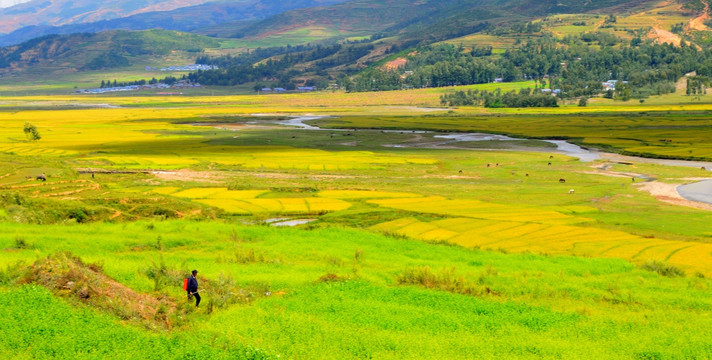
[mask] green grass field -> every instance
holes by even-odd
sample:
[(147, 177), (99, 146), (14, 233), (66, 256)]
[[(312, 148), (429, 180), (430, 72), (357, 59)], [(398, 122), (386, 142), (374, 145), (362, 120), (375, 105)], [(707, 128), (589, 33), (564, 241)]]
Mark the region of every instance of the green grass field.
[[(0, 292), (7, 303), (0, 311), (1, 355), (24, 359), (78, 358), (245, 359), (474, 359), (675, 359), (712, 357), (706, 333), (711, 324), (711, 211), (662, 202), (639, 184), (681, 184), (708, 177), (710, 172), (695, 168), (599, 160), (588, 164), (552, 151), (552, 144), (537, 141), (445, 143), (434, 134), (413, 130), (482, 131), (538, 138), (563, 137), (621, 152), (643, 152), (658, 156), (709, 158), (706, 104), (593, 104), (585, 109), (566, 105), (553, 114), (546, 110), (438, 109), (440, 93), (453, 89), (430, 89), (372, 94), (323, 93), (276, 96), (18, 96), (1, 99), (0, 126)], [(204, 299), (200, 309), (192, 309), (181, 289), (183, 277), (197, 267)], [(278, 121), (306, 113), (333, 116), (307, 122), (341, 129), (314, 131), (280, 125)], [(32, 143), (22, 134), (25, 122), (35, 124), (43, 138)], [(275, 228), (268, 224), (286, 220), (308, 220), (296, 228)], [(505, 84), (515, 90), (532, 84)], [(33, 179), (45, 173), (46, 183)]]

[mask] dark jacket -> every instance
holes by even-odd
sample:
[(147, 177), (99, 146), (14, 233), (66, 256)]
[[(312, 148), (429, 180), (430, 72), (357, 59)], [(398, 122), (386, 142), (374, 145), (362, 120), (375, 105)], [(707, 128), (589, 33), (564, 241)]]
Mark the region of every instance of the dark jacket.
[(197, 279), (193, 276), (190, 276), (189, 278), (187, 290), (189, 292), (194, 292), (198, 291), (198, 283)]

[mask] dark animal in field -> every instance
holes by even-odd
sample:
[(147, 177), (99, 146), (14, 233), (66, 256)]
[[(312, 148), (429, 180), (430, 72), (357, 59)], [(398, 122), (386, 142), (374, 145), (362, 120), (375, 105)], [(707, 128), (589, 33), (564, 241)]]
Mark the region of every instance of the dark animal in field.
[(635, 177), (632, 177), (632, 182), (635, 182)]
[(45, 174), (41, 174), (41, 175), (36, 176), (36, 180), (40, 180), (44, 182), (48, 179), (46, 178)]
[(548, 166), (551, 166), (553, 164), (550, 162), (548, 162)]
[(528, 177), (529, 177), (529, 173), (526, 173), (525, 176)]
[(292, 136), (292, 139), (295, 139), (296, 137), (297, 136)]
[(707, 168), (703, 166), (702, 165), (701, 170), (707, 170)]
[(564, 183), (567, 181), (565, 179), (561, 178), (559, 179), (559, 183)]
[(552, 155), (550, 155), (549, 159), (553, 159), (555, 157)]
[(487, 166), (488, 168), (492, 165), (488, 163)]
[(459, 173), (462, 174), (463, 172), (463, 170), (459, 170)]

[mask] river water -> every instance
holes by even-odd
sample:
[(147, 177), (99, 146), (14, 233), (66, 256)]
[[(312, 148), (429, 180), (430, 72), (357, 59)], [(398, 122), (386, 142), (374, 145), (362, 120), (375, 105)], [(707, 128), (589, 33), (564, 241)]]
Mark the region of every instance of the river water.
[(712, 180), (706, 180), (686, 185), (679, 186), (676, 191), (683, 197), (689, 200), (711, 204), (712, 204)]
[[(581, 162), (591, 162), (597, 160), (606, 160), (620, 162), (643, 163), (656, 164), (668, 166), (677, 166), (697, 168), (704, 168), (712, 171), (712, 162), (678, 160), (647, 158), (600, 152), (594, 149), (587, 149), (563, 140), (543, 140), (558, 146), (555, 150), (541, 149), (545, 152), (559, 153), (578, 158)], [(460, 142), (481, 141), (516, 141), (525, 139), (509, 137), (503, 135), (480, 133), (450, 133), (441, 135), (435, 135), (434, 138), (447, 140), (443, 144)], [(712, 204), (712, 179), (678, 187), (679, 194), (689, 200)], [(277, 122), (278, 124), (297, 127), (301, 129), (310, 130), (347, 131), (349, 129), (324, 129), (304, 123), (306, 121), (317, 120), (327, 118), (326, 116), (303, 116)], [(401, 130), (386, 130), (383, 132), (411, 133), (411, 131)], [(426, 131), (416, 131), (412, 133), (434, 133)], [(532, 151), (524, 149), (510, 149), (514, 151)]]

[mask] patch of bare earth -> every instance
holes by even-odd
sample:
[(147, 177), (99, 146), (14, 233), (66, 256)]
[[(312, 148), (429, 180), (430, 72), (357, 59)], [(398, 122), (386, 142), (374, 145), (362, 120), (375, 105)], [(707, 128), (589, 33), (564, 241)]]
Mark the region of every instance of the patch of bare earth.
[(693, 19), (689, 22), (687, 26), (688, 30), (699, 31), (707, 31), (711, 29), (705, 25), (705, 22), (710, 19), (709, 11), (710, 9), (708, 3), (705, 3), (705, 9), (701, 15)]
[(180, 169), (182, 170), (170, 171), (153, 171), (152, 174), (161, 180), (172, 181), (200, 182), (209, 183), (220, 183), (223, 178), (218, 172), (206, 171), (197, 171), (186, 169)]
[(683, 206), (705, 210), (712, 211), (712, 205), (685, 199), (677, 192), (677, 187), (682, 184), (671, 184), (654, 181), (638, 184), (636, 185), (639, 190), (648, 192), (657, 199), (664, 202), (676, 205)]
[(647, 37), (654, 40), (657, 43), (661, 44), (670, 43), (676, 46), (681, 46), (682, 39), (677, 35), (669, 31), (656, 27), (651, 30), (648, 34)]
[(406, 65), (407, 61), (407, 59), (403, 58), (398, 58), (396, 59), (388, 62), (383, 66), (384, 70), (390, 71), (395, 70), (402, 68)]

